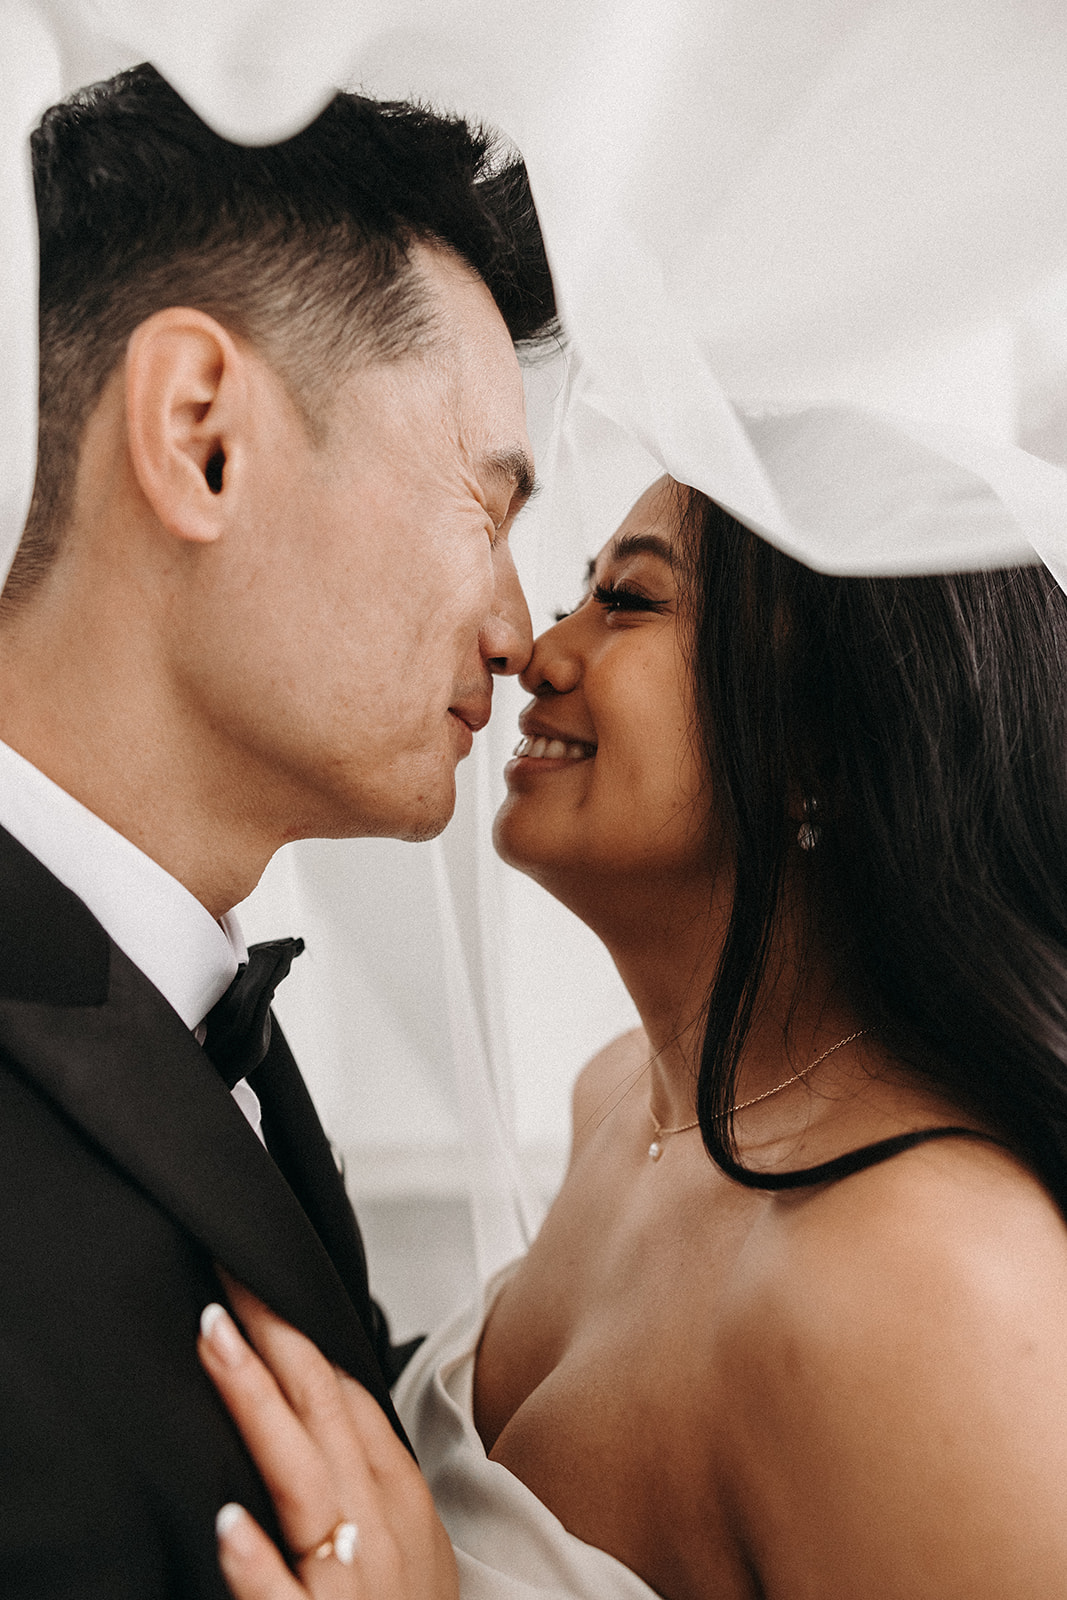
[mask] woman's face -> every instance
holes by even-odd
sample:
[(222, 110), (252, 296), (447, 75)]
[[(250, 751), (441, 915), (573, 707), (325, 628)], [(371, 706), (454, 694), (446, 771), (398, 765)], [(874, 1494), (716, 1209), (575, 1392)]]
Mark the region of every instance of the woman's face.
[(708, 798), (695, 730), (692, 695), (683, 649), (675, 512), (666, 478), (645, 492), (591, 566), (589, 590), (576, 609), (539, 637), (521, 682), (535, 697), (520, 717), (521, 741), (505, 772), (509, 793), (496, 818), (494, 841), (501, 856), (579, 910), (583, 883), (608, 894), (608, 884), (670, 886), (703, 878), (708, 870)]

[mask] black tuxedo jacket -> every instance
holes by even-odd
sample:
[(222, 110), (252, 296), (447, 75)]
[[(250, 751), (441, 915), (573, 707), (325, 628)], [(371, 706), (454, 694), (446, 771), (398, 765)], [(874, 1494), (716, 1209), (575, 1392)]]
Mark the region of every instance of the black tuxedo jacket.
[(225, 1298), (213, 1265), (219, 1262), (370, 1389), (400, 1429), (387, 1394), (388, 1334), (369, 1296), (362, 1242), (326, 1140), (280, 1029), (254, 1079), (271, 1153), (263, 1148), (197, 1043), (162, 996), (111, 941), (84, 905), (11, 837), (0, 829), (0, 1594), (7, 1600), (157, 1600), (223, 1600), (228, 1594), (217, 1567), (212, 1519), (224, 1501), (238, 1500), (276, 1535), (269, 1498), (235, 1430), (199, 1365), (194, 1346), (200, 1312), (208, 1300)]

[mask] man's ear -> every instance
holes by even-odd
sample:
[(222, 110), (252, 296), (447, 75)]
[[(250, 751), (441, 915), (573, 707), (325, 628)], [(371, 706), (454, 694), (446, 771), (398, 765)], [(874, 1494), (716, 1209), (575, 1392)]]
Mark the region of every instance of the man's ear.
[(126, 426), (131, 465), (142, 492), (161, 524), (175, 537), (206, 544), (218, 538), (230, 514), (234, 476), (240, 466), (248, 402), (248, 355), (212, 317), (190, 308), (171, 307), (150, 316), (136, 328), (128, 343), (125, 366)]

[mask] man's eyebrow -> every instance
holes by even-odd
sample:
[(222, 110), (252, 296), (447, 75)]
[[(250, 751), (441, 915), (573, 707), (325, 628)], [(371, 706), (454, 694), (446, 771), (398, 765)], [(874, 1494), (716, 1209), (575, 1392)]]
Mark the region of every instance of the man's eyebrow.
[(536, 482), (533, 463), (527, 451), (517, 446), (488, 453), (480, 462), (480, 475), (512, 486), (512, 500), (515, 511), (538, 491), (539, 486)]

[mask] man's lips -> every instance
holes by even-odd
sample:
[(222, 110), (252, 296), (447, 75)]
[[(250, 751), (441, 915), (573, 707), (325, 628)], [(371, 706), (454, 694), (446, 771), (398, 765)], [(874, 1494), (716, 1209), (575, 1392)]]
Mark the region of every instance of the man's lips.
[(472, 733), (476, 733), (486, 726), (490, 718), (491, 710), (491, 699), (483, 701), (466, 702), (449, 707), (450, 714), (466, 725)]

